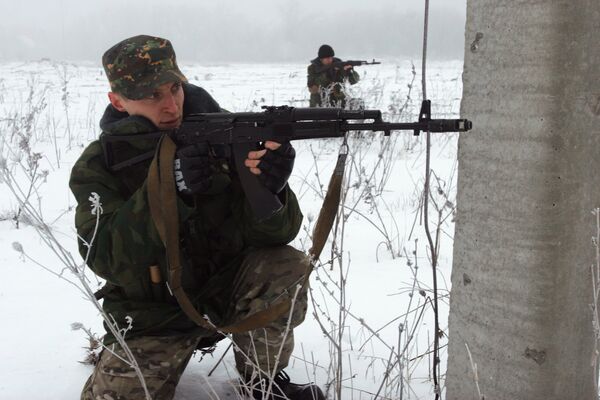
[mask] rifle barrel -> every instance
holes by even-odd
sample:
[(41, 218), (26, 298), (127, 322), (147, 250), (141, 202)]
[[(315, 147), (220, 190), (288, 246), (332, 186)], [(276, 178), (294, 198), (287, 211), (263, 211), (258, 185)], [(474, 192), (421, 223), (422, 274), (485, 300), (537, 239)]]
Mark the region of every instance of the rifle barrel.
[(421, 131), (438, 132), (462, 132), (470, 130), (472, 126), (471, 121), (466, 119), (453, 119), (449, 120), (445, 119), (433, 119), (418, 122), (396, 123), (383, 122), (361, 123), (344, 123), (341, 127), (341, 131), (356, 131), (360, 130), (381, 131), (388, 133), (392, 131), (408, 131), (412, 130), (416, 133)]

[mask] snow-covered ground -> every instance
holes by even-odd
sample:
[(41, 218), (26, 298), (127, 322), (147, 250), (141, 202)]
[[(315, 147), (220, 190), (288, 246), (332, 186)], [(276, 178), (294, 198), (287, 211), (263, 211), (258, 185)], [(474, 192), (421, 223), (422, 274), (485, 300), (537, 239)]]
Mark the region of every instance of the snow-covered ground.
[[(311, 307), (305, 323), (296, 330), (296, 347), (292, 364), (287, 370), (294, 381), (315, 381), (324, 388), (332, 379), (333, 347), (314, 316), (314, 312), (327, 330), (337, 329), (340, 306), (335, 299), (344, 298), (344, 333), (341, 342), (344, 398), (371, 399), (381, 389), (379, 397), (412, 399), (431, 398), (433, 387), (430, 370), (434, 320), (430, 304), (432, 280), (420, 207), (425, 158), (423, 137), (415, 138), (411, 132), (395, 132), (390, 139), (370, 132), (349, 141), (352, 157), (347, 169), (346, 221), (338, 236), (346, 282), (343, 297), (335, 283), (340, 281), (340, 264), (321, 267), (313, 274), (312, 285), (316, 309)], [(71, 331), (71, 323), (80, 322), (100, 334), (104, 331), (96, 309), (73, 287), (15, 251), (12, 243), (19, 242), (28, 256), (59, 274), (62, 266), (25, 220), (17, 226), (14, 219), (19, 205), (0, 182), (0, 312), (4, 327), (0, 332), (0, 399), (76, 399), (93, 367), (77, 362), (84, 358), (87, 341), (82, 331)], [(99, 135), (98, 121), (107, 102), (107, 84), (100, 65), (61, 63), (44, 60), (37, 62), (0, 64), (0, 150), (10, 166), (23, 154), (24, 144), (17, 141), (10, 128), (14, 116), (32, 115), (31, 149), (41, 154), (40, 170), (44, 172), (37, 190), (44, 216), (63, 246), (79, 259), (73, 225), (73, 200), (67, 185), (71, 166), (86, 145)], [(260, 111), (260, 105), (307, 106), (306, 64), (255, 64), (209, 65), (181, 63), (188, 80), (207, 89), (223, 107), (231, 111)], [(360, 68), (361, 82), (350, 89), (353, 96), (364, 98), (367, 107), (386, 111), (386, 120), (416, 120), (421, 99), (420, 72), (414, 76), (410, 61), (382, 60), (383, 64)], [(452, 213), (455, 194), (456, 135), (441, 135), (433, 140), (433, 195), (445, 219), (442, 225), (439, 266), (441, 327), (446, 334), (453, 232)], [(340, 143), (336, 140), (295, 142), (298, 156), (291, 185), (299, 197), (305, 217), (303, 229), (294, 244), (303, 250), (311, 246), (306, 237), (318, 212)], [(206, 381), (205, 378), (229, 343), (222, 341), (213, 355), (195, 356), (185, 371), (175, 399), (210, 399), (209, 386), (222, 398), (235, 398), (231, 385), (235, 376), (231, 351)], [(462, 62), (429, 62), (427, 77), (434, 118), (457, 118), (460, 103)], [(441, 338), (443, 374), (447, 338)], [(383, 383), (389, 360), (398, 360)], [(438, 215), (433, 205), (430, 215), (434, 229)], [(321, 261), (328, 261), (331, 255), (326, 248)]]

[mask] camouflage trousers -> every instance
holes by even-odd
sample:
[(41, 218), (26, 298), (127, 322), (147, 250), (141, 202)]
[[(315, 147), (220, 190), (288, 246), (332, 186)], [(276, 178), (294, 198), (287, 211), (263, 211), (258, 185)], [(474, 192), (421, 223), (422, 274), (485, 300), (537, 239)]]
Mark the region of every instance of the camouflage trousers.
[[(304, 319), (307, 307), (306, 288), (297, 293), (297, 284), (301, 283), (309, 260), (303, 253), (289, 246), (260, 249), (250, 253), (242, 262), (233, 282), (232, 301), (226, 319), (233, 322), (266, 308), (268, 304), (281, 297), (296, 298), (291, 314), (286, 314), (262, 328), (232, 336), (234, 344), (236, 366), (241, 376), (248, 377), (253, 374), (278, 372), (287, 366), (294, 346), (293, 328), (300, 324)], [(172, 336), (142, 336), (126, 340), (145, 378), (146, 385), (153, 400), (172, 399), (181, 375), (204, 336), (189, 334)], [(123, 350), (115, 343), (113, 352), (103, 351), (93, 373), (84, 386), (81, 400), (131, 400), (144, 398), (144, 391), (133, 369), (120, 359), (125, 358)]]
[(313, 108), (315, 107), (332, 108), (345, 108), (346, 104), (346, 96), (342, 86), (338, 83), (331, 83), (329, 86), (323, 87), (320, 86), (318, 92), (310, 94), (309, 107)]

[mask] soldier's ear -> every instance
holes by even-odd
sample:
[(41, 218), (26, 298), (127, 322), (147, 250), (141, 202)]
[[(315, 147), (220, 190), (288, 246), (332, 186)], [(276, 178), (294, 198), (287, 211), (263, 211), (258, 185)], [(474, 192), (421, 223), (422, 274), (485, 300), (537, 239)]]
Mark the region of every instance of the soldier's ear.
[(123, 104), (124, 100), (122, 96), (120, 94), (113, 92), (108, 92), (108, 95), (110, 102), (114, 108), (121, 112), (126, 112), (126, 110)]

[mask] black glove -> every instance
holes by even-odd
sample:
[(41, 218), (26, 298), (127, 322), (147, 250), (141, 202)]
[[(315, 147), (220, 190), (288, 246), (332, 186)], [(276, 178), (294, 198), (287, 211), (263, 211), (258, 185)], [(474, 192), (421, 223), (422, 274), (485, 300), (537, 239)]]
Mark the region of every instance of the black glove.
[(183, 147), (176, 150), (174, 165), (174, 172), (176, 184), (178, 192), (184, 195), (190, 195), (204, 192), (209, 189), (211, 183), (212, 173), (210, 168), (209, 155), (209, 147), (207, 143), (200, 143)]
[(285, 186), (291, 174), (293, 168), (295, 156), (295, 150), (289, 142), (285, 142), (276, 150), (267, 149), (266, 152), (260, 160), (258, 167), (262, 172), (258, 176), (263, 185), (269, 189), (272, 193), (277, 194), (281, 192)]

